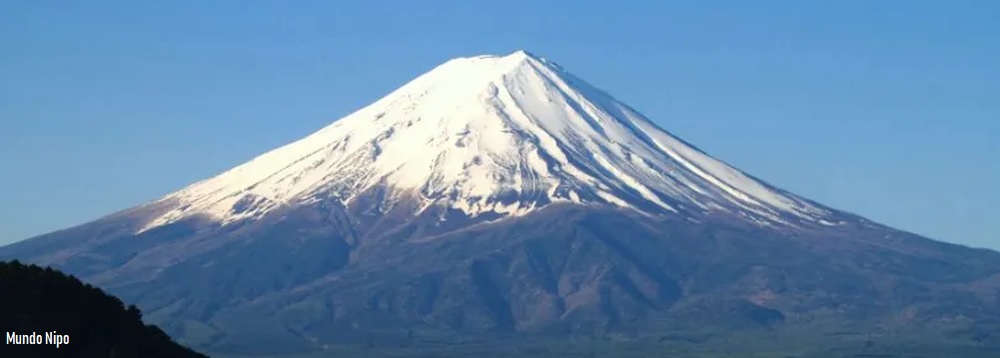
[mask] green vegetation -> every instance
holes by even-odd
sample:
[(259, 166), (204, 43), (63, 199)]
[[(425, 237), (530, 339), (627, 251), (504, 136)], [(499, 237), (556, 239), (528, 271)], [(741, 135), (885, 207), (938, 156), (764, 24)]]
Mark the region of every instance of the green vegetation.
[(52, 269), (31, 265), (25, 265), (15, 260), (11, 262), (0, 262), (0, 330), (7, 334), (33, 334), (43, 335), (48, 332), (56, 331), (58, 335), (68, 336), (68, 343), (60, 346), (41, 344), (13, 344), (6, 342), (0, 346), (0, 356), (7, 358), (85, 357), (90, 358), (158, 358), (186, 358), (207, 357), (174, 343), (159, 327), (143, 324), (139, 310), (134, 306), (126, 306), (118, 299), (73, 277)]
[(436, 358), (483, 357), (487, 358), (518, 357), (533, 358), (578, 357), (642, 358), (650, 357), (693, 358), (949, 358), (1000, 358), (1000, 346), (977, 343), (963, 338), (951, 339), (942, 336), (933, 329), (915, 327), (858, 334), (838, 332), (830, 327), (814, 326), (806, 328), (794, 327), (752, 332), (730, 332), (726, 330), (705, 329), (623, 337), (557, 337), (527, 334), (458, 337), (454, 335), (430, 335), (416, 334), (411, 340), (401, 339), (397, 341), (364, 341), (330, 345), (324, 350), (298, 354), (258, 355), (218, 354), (219, 358), (323, 358), (327, 357), (346, 358), (362, 357), (383, 358)]
[(797, 340), (801, 337), (794, 337), (784, 346), (772, 337), (754, 341), (752, 335), (740, 338), (732, 337), (714, 339), (700, 343), (669, 341), (618, 341), (605, 339), (583, 340), (535, 340), (467, 342), (459, 345), (437, 344), (424, 344), (409, 347), (339, 346), (326, 351), (295, 355), (268, 356), (264, 355), (218, 355), (223, 358), (325, 358), (329, 357), (344, 358), (455, 358), (466, 357), (489, 358), (565, 358), (636, 358), (659, 357), (682, 358), (950, 358), (954, 357), (971, 358), (995, 358), (1000, 356), (1000, 350), (962, 345), (951, 342), (936, 342), (929, 339), (924, 342), (902, 341), (874, 342), (856, 341), (856, 348), (844, 348), (845, 342), (835, 338), (814, 337), (808, 340)]

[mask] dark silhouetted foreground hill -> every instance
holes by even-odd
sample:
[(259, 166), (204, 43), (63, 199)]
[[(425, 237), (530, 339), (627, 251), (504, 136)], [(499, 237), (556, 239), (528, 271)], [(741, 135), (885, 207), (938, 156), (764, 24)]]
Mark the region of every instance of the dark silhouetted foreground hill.
[[(106, 357), (116, 358), (139, 357), (148, 358), (161, 357), (180, 358), (205, 356), (179, 345), (156, 326), (143, 324), (141, 314), (135, 306), (126, 307), (120, 300), (57, 270), (13, 262), (0, 262), (0, 329), (5, 335), (0, 354), (4, 358), (77, 357), (97, 358)], [(67, 336), (69, 342), (58, 347), (45, 342), (45, 333), (55, 331), (56, 335)], [(41, 344), (16, 344), (17, 340), (13, 335), (33, 335), (42, 337)]]

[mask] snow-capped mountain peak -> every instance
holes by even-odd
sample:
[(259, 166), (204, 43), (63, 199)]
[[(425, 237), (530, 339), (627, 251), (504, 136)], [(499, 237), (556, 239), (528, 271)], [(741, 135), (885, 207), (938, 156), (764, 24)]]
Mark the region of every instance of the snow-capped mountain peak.
[(553, 202), (571, 202), (589, 205), (614, 205), (652, 215), (679, 215), (724, 212), (767, 224), (790, 224), (794, 221), (820, 222), (830, 211), (794, 195), (775, 189), (705, 154), (664, 131), (637, 112), (571, 74), (554, 63), (522, 50), (505, 56), (478, 56), (451, 60), (422, 75), (379, 100), (302, 139), (269, 152), (214, 177), (191, 185), (160, 200), (171, 202), (171, 208), (150, 222), (144, 230), (194, 215), (202, 215), (224, 223), (261, 216), (279, 207), (336, 199), (348, 205), (361, 194), (374, 189), (385, 189), (383, 199), (389, 207), (398, 200), (416, 200), (423, 209), (436, 204), (459, 210), (472, 217), (488, 212), (502, 216), (523, 214)]

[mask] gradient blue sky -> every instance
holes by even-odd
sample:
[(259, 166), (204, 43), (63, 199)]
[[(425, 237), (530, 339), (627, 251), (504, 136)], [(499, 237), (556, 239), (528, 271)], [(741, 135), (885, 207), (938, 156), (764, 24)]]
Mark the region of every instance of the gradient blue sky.
[(1000, 1), (554, 1), (129, 1), (2, 1), (0, 7), (0, 244), (88, 221), (114, 211), (149, 201), (307, 134), (368, 103), (448, 58), (525, 49), (553, 60), (643, 112), (666, 129), (722, 159), (776, 185), (834, 207), (858, 213), (887, 224), (945, 241), (1000, 249), (1000, 27)]

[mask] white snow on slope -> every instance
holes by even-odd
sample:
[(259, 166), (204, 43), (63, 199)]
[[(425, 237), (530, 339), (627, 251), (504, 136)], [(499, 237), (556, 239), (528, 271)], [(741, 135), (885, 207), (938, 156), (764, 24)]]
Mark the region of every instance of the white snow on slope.
[(671, 215), (683, 212), (724, 211), (779, 225), (791, 218), (815, 222), (828, 215), (827, 210), (760, 182), (680, 141), (625, 105), (546, 60), (522, 51), (505, 56), (482, 56), (450, 60), (373, 103), (300, 140), (274, 150), (208, 180), (201, 181), (160, 200), (176, 200), (177, 207), (150, 222), (145, 230), (200, 213), (223, 223), (260, 216), (279, 207), (323, 200), (339, 200), (347, 204), (369, 188), (389, 187), (386, 202), (405, 197), (423, 201), (423, 206), (444, 205), (474, 216), (487, 212), (516, 216), (557, 201), (621, 206), (653, 215)]

